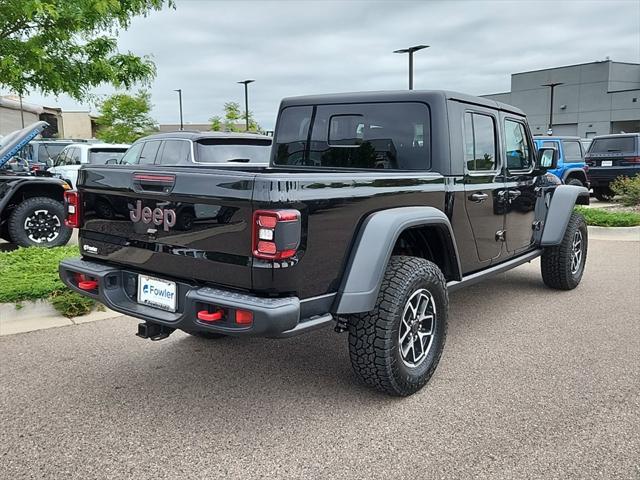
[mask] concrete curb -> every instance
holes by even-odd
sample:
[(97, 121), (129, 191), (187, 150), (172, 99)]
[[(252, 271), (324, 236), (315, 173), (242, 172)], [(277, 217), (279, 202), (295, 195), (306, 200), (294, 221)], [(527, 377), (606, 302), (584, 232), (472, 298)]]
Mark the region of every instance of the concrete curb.
[(50, 303), (45, 300), (39, 300), (34, 302), (22, 302), (22, 309), (16, 309), (14, 303), (0, 303), (0, 336), (9, 335), (45, 329), (72, 325), (119, 317), (124, 315), (108, 309), (104, 311), (94, 311), (84, 316), (68, 318), (60, 315), (53, 307)]
[(623, 241), (640, 242), (640, 226), (632, 227), (610, 227), (588, 226), (589, 239), (604, 240)]

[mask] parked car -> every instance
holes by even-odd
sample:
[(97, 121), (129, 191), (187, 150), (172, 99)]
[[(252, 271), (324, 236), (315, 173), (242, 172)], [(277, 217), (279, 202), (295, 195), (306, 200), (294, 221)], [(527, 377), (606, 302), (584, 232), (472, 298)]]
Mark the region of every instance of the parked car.
[[(587, 254), (587, 228), (583, 217), (574, 211), (574, 203), (589, 204), (587, 188), (564, 184), (547, 170), (557, 167), (557, 149), (536, 149), (524, 114), (519, 109), (487, 99), (440, 91), (402, 91), (311, 96), (285, 99), (280, 106), (270, 166), (253, 168), (223, 163), (194, 166), (130, 165), (113, 168), (91, 165), (81, 169), (77, 190), (66, 194), (68, 224), (79, 228), (81, 258), (62, 261), (59, 276), (70, 288), (117, 311), (142, 319), (137, 335), (160, 341), (177, 329), (206, 338), (249, 335), (287, 337), (329, 325), (347, 333), (353, 370), (368, 384), (392, 395), (410, 395), (425, 385), (437, 367), (445, 344), (449, 293), (540, 257), (542, 280), (551, 289), (570, 290), (581, 282)], [(93, 207), (98, 196), (126, 202), (128, 215), (105, 220)], [(189, 206), (194, 216), (188, 226), (180, 225), (180, 212)], [(206, 211), (222, 206), (232, 214), (216, 220)]]
[[(0, 238), (24, 247), (33, 246), (51, 247), (63, 245), (68, 242), (72, 232), (64, 223), (63, 194), (65, 190), (70, 188), (65, 182), (59, 179), (33, 176), (25, 165), (26, 161), (19, 154), (23, 148), (49, 124), (45, 122), (37, 122), (29, 126), (3, 137), (0, 149)], [(20, 172), (13, 167), (9, 171), (4, 168), (9, 162), (22, 165)]]
[(227, 164), (247, 163), (268, 165), (272, 138), (267, 136), (254, 134), (226, 132), (197, 132), (182, 131), (157, 134), (142, 138), (133, 144), (122, 160), (122, 164), (168, 165), (216, 164), (218, 167)]
[(537, 149), (544, 148), (555, 148), (558, 152), (558, 164), (557, 168), (549, 171), (562, 180), (565, 184), (589, 187), (586, 164), (584, 160), (584, 151), (579, 137), (561, 136), (535, 136), (534, 140)]
[(589, 170), (589, 175), (594, 194), (598, 200), (604, 201), (613, 198), (614, 194), (610, 187), (610, 183), (618, 177), (631, 177), (640, 174), (640, 133), (630, 133), (628, 134), (614, 134), (595, 137), (585, 157)]
[(60, 153), (54, 162), (54, 166), (47, 170), (51, 174), (66, 181), (73, 187), (77, 182), (78, 171), (82, 165), (95, 164), (95, 165), (114, 164), (119, 163), (130, 145), (124, 144), (90, 143), (68, 144)]

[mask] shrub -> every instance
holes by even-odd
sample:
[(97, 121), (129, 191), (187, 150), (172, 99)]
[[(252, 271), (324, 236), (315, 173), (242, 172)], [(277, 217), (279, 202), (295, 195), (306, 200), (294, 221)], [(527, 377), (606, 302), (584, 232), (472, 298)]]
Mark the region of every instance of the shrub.
[(67, 289), (65, 290), (53, 293), (50, 300), (54, 308), (62, 315), (68, 317), (74, 317), (84, 315), (90, 313), (93, 309), (95, 305), (95, 301), (89, 298), (82, 296), (77, 293)]
[(640, 225), (640, 213), (632, 212), (609, 211), (607, 210), (595, 208), (590, 208), (582, 206), (578, 206), (574, 209), (584, 216), (588, 225), (610, 227), (628, 227)]
[(640, 206), (640, 174), (633, 177), (618, 177), (615, 181), (610, 184), (610, 188), (618, 195), (621, 197), (621, 202), (627, 206)]

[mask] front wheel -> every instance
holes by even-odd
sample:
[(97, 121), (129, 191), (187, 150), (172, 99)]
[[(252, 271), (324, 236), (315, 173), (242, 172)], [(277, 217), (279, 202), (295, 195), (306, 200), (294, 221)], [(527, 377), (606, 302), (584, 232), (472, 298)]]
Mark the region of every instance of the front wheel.
[(544, 283), (551, 288), (563, 290), (575, 289), (580, 282), (583, 275), (587, 256), (588, 239), (587, 226), (583, 216), (573, 211), (568, 224), (563, 239), (559, 245), (545, 248), (541, 258), (541, 272)]
[(408, 396), (418, 391), (429, 381), (437, 366), (445, 344), (447, 322), (448, 298), (444, 276), (435, 264), (422, 258), (403, 256), (393, 256), (388, 264), (378, 296), (375, 308), (369, 312), (350, 316), (348, 320), (350, 357), (354, 371), (365, 383), (385, 393), (398, 396)]
[(8, 231), (12, 241), (18, 245), (24, 247), (36, 246), (45, 247), (52, 247), (65, 245), (71, 237), (72, 230), (64, 225), (64, 209), (62, 203), (52, 198), (46, 197), (34, 197), (24, 201), (15, 208), (9, 219)]

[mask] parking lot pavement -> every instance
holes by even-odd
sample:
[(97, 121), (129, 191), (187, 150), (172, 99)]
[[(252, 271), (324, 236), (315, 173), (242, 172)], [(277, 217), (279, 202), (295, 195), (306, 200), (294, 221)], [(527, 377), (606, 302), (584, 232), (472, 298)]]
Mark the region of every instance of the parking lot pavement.
[(538, 261), (452, 295), (448, 341), (441, 363), (427, 388), (407, 399), (388, 398), (359, 385), (350, 370), (346, 334), (338, 335), (329, 329), (286, 340), (244, 339), (201, 340), (178, 332), (167, 340), (155, 343), (134, 337), (135, 319), (108, 320), (0, 338), (0, 478), (110, 479), (253, 478), (558, 478), (640, 479), (640, 243), (593, 240), (583, 283), (571, 293), (547, 290), (540, 281)]

